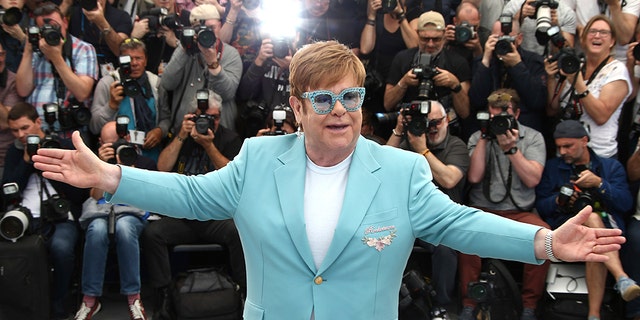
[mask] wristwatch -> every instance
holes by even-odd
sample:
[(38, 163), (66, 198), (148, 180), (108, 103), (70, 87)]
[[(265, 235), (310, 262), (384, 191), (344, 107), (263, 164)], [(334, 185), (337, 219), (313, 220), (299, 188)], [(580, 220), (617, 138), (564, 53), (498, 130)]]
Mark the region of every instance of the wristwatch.
[(583, 92), (581, 93), (576, 93), (576, 98), (579, 100), (584, 98), (588, 96), (590, 92), (588, 89)]
[(512, 148), (504, 152), (505, 155), (511, 155), (515, 154), (518, 150), (517, 146)]
[(462, 89), (460, 81), (455, 87), (450, 90), (455, 93), (459, 93)]
[(207, 65), (208, 69), (217, 69), (219, 65), (219, 63), (220, 62), (216, 61), (212, 63)]

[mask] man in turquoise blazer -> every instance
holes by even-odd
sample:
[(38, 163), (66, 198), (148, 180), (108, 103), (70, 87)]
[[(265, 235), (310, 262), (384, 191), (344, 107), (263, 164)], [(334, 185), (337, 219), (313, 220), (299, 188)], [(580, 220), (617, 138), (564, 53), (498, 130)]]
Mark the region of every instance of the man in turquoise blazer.
[(364, 67), (350, 49), (334, 41), (314, 43), (298, 51), (291, 63), (292, 96), (289, 101), (298, 121), (304, 127), (304, 134), (247, 139), (238, 156), (225, 167), (205, 175), (189, 176), (149, 171), (104, 164), (82, 142), (78, 132), (72, 137), (77, 150), (41, 149), (32, 159), (46, 178), (60, 180), (79, 186), (97, 185), (110, 194), (110, 201), (127, 204), (168, 215), (193, 219), (234, 219), (243, 244), (247, 270), (247, 294), (244, 312), (244, 319), (282, 320), (398, 319), (398, 299), (402, 275), (416, 237), (436, 245), (442, 244), (466, 253), (540, 264), (542, 259), (585, 260), (602, 261), (607, 258), (601, 253), (618, 249), (624, 240), (619, 231), (611, 229), (592, 229), (581, 226), (588, 214), (589, 208), (554, 231), (509, 220), (454, 203), (434, 186), (430, 170), (424, 157), (394, 148), (380, 146), (360, 136), (361, 107), (364, 96)]

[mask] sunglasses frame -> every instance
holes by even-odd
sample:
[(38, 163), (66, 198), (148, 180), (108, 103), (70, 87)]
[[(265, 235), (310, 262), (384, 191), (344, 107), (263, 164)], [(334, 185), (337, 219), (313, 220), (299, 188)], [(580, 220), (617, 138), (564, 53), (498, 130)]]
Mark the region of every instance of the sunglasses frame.
[[(351, 87), (343, 90), (338, 94), (334, 94), (333, 92), (326, 90), (318, 90), (306, 92), (302, 93), (301, 97), (310, 100), (313, 108), (316, 113), (322, 115), (330, 113), (334, 108), (337, 101), (339, 100), (345, 109), (349, 112), (354, 112), (361, 108), (362, 104), (363, 104), (366, 91), (365, 87)], [(360, 93), (360, 100), (358, 104), (355, 108), (350, 108), (346, 107), (344, 100), (344, 94), (355, 92)], [(326, 110), (322, 110), (317, 107), (315, 99), (317, 96), (322, 94), (328, 94), (331, 98), (331, 103), (330, 107)]]

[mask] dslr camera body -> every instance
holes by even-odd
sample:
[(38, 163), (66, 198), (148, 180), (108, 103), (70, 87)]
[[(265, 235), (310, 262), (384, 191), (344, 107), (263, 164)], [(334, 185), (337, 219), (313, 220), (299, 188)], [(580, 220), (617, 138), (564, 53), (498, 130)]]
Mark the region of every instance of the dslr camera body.
[(540, 44), (544, 44), (547, 41), (544, 41), (548, 30), (552, 26), (551, 15), (551, 9), (557, 9), (559, 5), (559, 2), (555, 0), (536, 0), (530, 4), (536, 8), (534, 15), (530, 18), (536, 18), (536, 38)]
[(455, 42), (461, 44), (463, 44), (476, 37), (476, 31), (474, 26), (470, 25), (468, 21), (463, 21), (463, 22), (455, 27)]
[(495, 55), (505, 55), (512, 52), (512, 45), (515, 41), (515, 37), (509, 35), (512, 31), (512, 17), (508, 15), (500, 15), (499, 19), (501, 26), (501, 31), (503, 35), (499, 37), (495, 45), (494, 51)]
[(3, 191), (5, 203), (3, 212), (0, 212), (0, 236), (9, 241), (15, 242), (21, 238), (26, 233), (33, 218), (30, 210), (20, 204), (21, 198), (18, 185), (14, 182), (10, 182), (3, 185)]
[(196, 92), (197, 107), (199, 111), (200, 109), (200, 114), (195, 114), (191, 117), (191, 121), (195, 122), (196, 131), (200, 134), (207, 135), (209, 128), (213, 132), (215, 128), (214, 125), (214, 120), (213, 116), (206, 114), (207, 109), (209, 108), (208, 103), (209, 95), (209, 91), (205, 89), (201, 89)]
[(22, 12), (19, 8), (15, 7), (13, 7), (6, 9), (0, 7), (0, 25), (4, 25), (11, 26), (18, 24), (22, 19)]
[(428, 127), (428, 114), (431, 109), (431, 101), (427, 100), (419, 100), (417, 101), (413, 101), (409, 103), (403, 103), (399, 105), (399, 110), (403, 117), (404, 126), (405, 130), (416, 136), (419, 136), (425, 133)]
[(412, 71), (419, 81), (418, 90), (418, 100), (428, 100), (433, 92), (435, 87), (433, 77), (440, 73), (436, 68), (436, 67), (424, 65), (418, 65), (413, 68)]
[(504, 111), (499, 114), (491, 117), (489, 113), (490, 112), (482, 111), (477, 113), (477, 119), (479, 123), (481, 132), (483, 138), (495, 139), (497, 135), (505, 134), (509, 130), (518, 129), (518, 124), (515, 116)]
[(558, 62), (558, 68), (567, 74), (572, 74), (576, 72), (580, 69), (581, 60), (576, 52), (573, 48), (566, 46), (566, 39), (562, 36), (560, 28), (557, 26), (553, 26), (547, 30), (546, 34), (555, 47), (561, 49), (548, 59), (549, 62)]
[[(118, 115), (116, 118), (116, 132), (119, 138), (111, 146), (114, 151), (114, 155), (119, 157), (121, 164), (128, 166), (132, 166), (138, 158), (138, 154), (135, 146), (127, 141), (125, 138), (128, 133), (128, 126), (130, 122), (130, 118), (125, 115)], [(110, 163), (114, 164), (118, 163), (115, 156), (107, 161)]]
[[(595, 196), (587, 189), (583, 190), (573, 183), (568, 183), (560, 187), (558, 198), (558, 206), (563, 213), (574, 215), (588, 205), (594, 207), (596, 200)], [(569, 178), (570, 181), (575, 181), (579, 179), (579, 174), (583, 171), (587, 169), (586, 165), (577, 165), (572, 168), (573, 172)], [(576, 198), (571, 204), (571, 198)]]
[(280, 135), (284, 135), (288, 132), (284, 132), (282, 128), (287, 115), (283, 105), (279, 105), (275, 107), (272, 113), (273, 122), (275, 126), (275, 130), (267, 132), (263, 135), (273, 136)]
[(134, 97), (141, 94), (142, 90), (140, 86), (136, 80), (131, 77), (131, 57), (127, 55), (123, 55), (119, 57), (119, 63), (120, 65), (118, 73), (119, 75), (119, 79), (113, 73), (114, 80), (119, 81), (123, 89), (124, 95), (131, 97)]
[(198, 25), (193, 27), (184, 27), (182, 30), (182, 34), (180, 38), (181, 43), (184, 48), (189, 55), (196, 55), (199, 51), (197, 44), (205, 48), (212, 48), (215, 46), (217, 39), (214, 33), (212, 28), (204, 25)]
[(29, 43), (32, 45), (34, 52), (41, 52), (39, 48), (39, 44), (40, 38), (44, 38), (46, 43), (51, 46), (56, 46), (60, 44), (62, 40), (62, 35), (59, 27), (46, 23), (41, 27), (35, 26), (31, 26), (27, 28), (27, 35)]
[(70, 105), (66, 107), (61, 107), (56, 103), (48, 103), (43, 106), (45, 120), (52, 128), (57, 119), (62, 130), (69, 130), (79, 128), (89, 124), (91, 117), (91, 111), (83, 104), (74, 99), (69, 100)]
[(163, 7), (156, 7), (158, 8), (153, 8), (146, 12), (140, 14), (141, 19), (148, 19), (148, 24), (149, 30), (154, 30), (159, 31), (162, 26), (165, 26), (174, 31), (178, 30), (182, 27), (176, 14), (169, 14), (167, 9)]
[(41, 139), (39, 135), (33, 134), (27, 135), (27, 144), (26, 146), (27, 150), (27, 154), (31, 157), (36, 154), (39, 148), (62, 148), (61, 144), (58, 139), (56, 135), (45, 135), (44, 139)]

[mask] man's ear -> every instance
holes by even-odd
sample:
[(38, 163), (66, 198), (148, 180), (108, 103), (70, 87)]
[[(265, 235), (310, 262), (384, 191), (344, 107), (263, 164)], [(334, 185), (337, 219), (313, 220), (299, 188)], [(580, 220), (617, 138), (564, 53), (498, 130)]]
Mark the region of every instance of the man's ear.
[(302, 112), (303, 105), (302, 103), (298, 98), (294, 96), (290, 96), (289, 99), (289, 104), (293, 110), (296, 121), (299, 125)]

